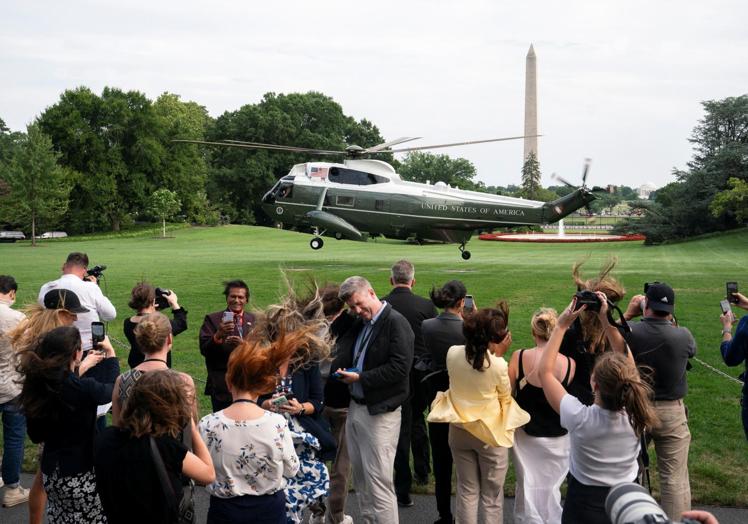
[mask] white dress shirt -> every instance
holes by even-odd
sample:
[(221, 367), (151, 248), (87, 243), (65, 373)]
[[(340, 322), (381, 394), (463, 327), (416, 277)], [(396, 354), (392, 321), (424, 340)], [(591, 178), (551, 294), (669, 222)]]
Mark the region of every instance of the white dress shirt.
[(11, 309), (11, 302), (0, 299), (0, 405), (8, 402), (18, 396), (21, 391), (21, 387), (20, 383), (22, 376), (16, 371), (16, 365), (15, 352), (7, 335), (14, 328), (25, 318), (24, 314), (18, 311)]
[(75, 325), (80, 331), (83, 351), (91, 349), (92, 345), (91, 330), (91, 323), (98, 321), (110, 321), (116, 319), (116, 309), (108, 298), (104, 296), (100, 288), (96, 283), (83, 280), (74, 274), (64, 274), (59, 279), (46, 283), (41, 287), (38, 298), (39, 303), (43, 305), (45, 295), (48, 291), (56, 289), (66, 289), (75, 293), (84, 307), (90, 310), (85, 313), (78, 313)]

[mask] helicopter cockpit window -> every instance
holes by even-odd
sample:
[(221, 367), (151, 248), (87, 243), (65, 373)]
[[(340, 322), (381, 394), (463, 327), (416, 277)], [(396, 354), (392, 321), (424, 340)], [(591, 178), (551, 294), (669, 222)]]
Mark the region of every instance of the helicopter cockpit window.
[(287, 183), (282, 183), (278, 190), (277, 198), (282, 199), (291, 198), (293, 190), (293, 184)]
[(387, 178), (361, 171), (344, 168), (334, 167), (329, 169), (328, 181), (336, 183), (354, 185), (369, 185), (388, 182)]

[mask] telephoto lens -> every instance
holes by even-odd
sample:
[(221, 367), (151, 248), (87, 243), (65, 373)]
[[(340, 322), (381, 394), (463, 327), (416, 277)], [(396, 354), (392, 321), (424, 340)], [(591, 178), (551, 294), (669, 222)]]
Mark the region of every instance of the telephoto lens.
[[(670, 520), (665, 512), (651, 496), (645, 488), (635, 483), (623, 483), (611, 488), (605, 502), (605, 510), (612, 524), (679, 524)], [(686, 519), (678, 522), (682, 524), (700, 524), (692, 519)]]

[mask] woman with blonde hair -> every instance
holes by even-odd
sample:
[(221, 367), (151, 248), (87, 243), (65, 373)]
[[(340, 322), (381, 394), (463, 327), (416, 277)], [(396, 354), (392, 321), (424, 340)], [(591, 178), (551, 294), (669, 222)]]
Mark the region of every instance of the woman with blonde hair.
[[(561, 426), (559, 416), (549, 404), (543, 392), (538, 365), (544, 349), (557, 323), (557, 312), (550, 308), (540, 308), (532, 317), (531, 328), (536, 347), (513, 352), (509, 365), (509, 376), (516, 401), (530, 415), (530, 420), (524, 427), (516, 429), (514, 444), (512, 450), (516, 476), (514, 519), (517, 524), (531, 523), (535, 524), (560, 523), (562, 512), (560, 487), (567, 475), (569, 460), (569, 438), (566, 430)], [(559, 354), (554, 365), (554, 375), (565, 388), (575, 374), (575, 361)]]
[[(139, 348), (145, 356), (144, 360), (134, 368), (124, 373), (117, 378), (112, 397), (112, 418), (114, 426), (119, 424), (121, 413), (128, 398), (130, 391), (138, 380), (149, 371), (168, 369), (168, 356), (171, 351), (173, 340), (171, 321), (161, 313), (155, 312), (143, 316), (139, 321), (135, 329), (135, 337)], [(188, 393), (185, 398), (188, 403), (188, 407), (195, 420), (197, 420), (197, 401), (195, 393), (194, 381), (188, 374), (179, 372), (178, 374), (185, 383)]]
[(286, 522), (286, 479), (295, 476), (299, 469), (299, 462), (286, 418), (279, 414), (262, 409), (259, 404), (259, 395), (275, 386), (278, 367), (293, 356), (301, 347), (313, 345), (316, 337), (312, 327), (302, 327), (289, 333), (280, 333), (273, 342), (256, 338), (244, 341), (236, 347), (229, 358), (226, 379), (233, 401), (228, 408), (206, 416), (199, 423), (200, 434), (206, 443), (216, 468), (216, 480), (205, 487), (211, 496), (207, 520), (208, 524), (269, 523), (280, 524)]
[(508, 465), (508, 450), (513, 444), (515, 429), (529, 422), (529, 415), (512, 399), (507, 364), (503, 357), (511, 344), (512, 338), (508, 328), (509, 308), (503, 300), (494, 308), (483, 308), (463, 319), (465, 345), (453, 346), (448, 350), (446, 362), (449, 379), (449, 390), (437, 393), (427, 421), (450, 423), (448, 440), (456, 468), (457, 490), (455, 518), (458, 523), (477, 524), (480, 514), (485, 522), (503, 522), (503, 487)]
[[(215, 479), (215, 473), (210, 455), (192, 419), (191, 398), (194, 392), (190, 391), (180, 373), (165, 369), (147, 372), (135, 383), (129, 393), (129, 398), (120, 416), (119, 426), (111, 426), (97, 436), (94, 457), (94, 463), (97, 474), (97, 490), (109, 523), (175, 523), (183, 495), (183, 476), (205, 485)], [(189, 449), (182, 443), (182, 431), (190, 431), (193, 449)], [(163, 465), (169, 485), (161, 477), (159, 462)]]
[[(562, 340), (571, 326), (584, 312), (587, 306), (576, 308), (576, 297), (560, 316), (557, 325), (544, 349), (538, 367), (544, 393), (550, 405), (560, 416), (561, 424), (570, 434), (570, 472), (567, 494), (564, 504), (562, 518), (563, 524), (608, 523), (605, 507), (605, 499), (611, 487), (621, 483), (634, 481), (638, 472), (638, 457), (640, 449), (640, 438), (644, 430), (657, 424), (657, 416), (650, 400), (652, 390), (640, 375), (631, 353), (606, 352), (597, 359), (591, 374), (590, 385), (594, 395), (594, 403), (589, 407), (565, 389), (556, 375), (557, 358)], [(601, 304), (599, 319), (603, 323), (607, 313), (607, 304), (603, 292), (596, 292)]]

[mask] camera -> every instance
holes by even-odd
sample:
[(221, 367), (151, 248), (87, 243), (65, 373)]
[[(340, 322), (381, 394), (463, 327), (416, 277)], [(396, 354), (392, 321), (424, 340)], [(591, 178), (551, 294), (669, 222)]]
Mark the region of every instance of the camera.
[(685, 519), (681, 521), (671, 521), (665, 512), (650, 495), (645, 488), (638, 484), (632, 483), (622, 483), (611, 488), (605, 502), (605, 511), (612, 524), (665, 524), (669, 523), (676, 524), (699, 524), (699, 522), (692, 519)]
[(170, 307), (166, 296), (171, 295), (171, 291), (167, 289), (163, 289), (158, 287), (155, 290), (155, 304), (157, 310), (167, 309)]
[(96, 277), (97, 281), (103, 276), (103, 272), (107, 269), (107, 265), (97, 265), (92, 268), (87, 270), (86, 275), (87, 277), (91, 276)]
[(575, 293), (576, 300), (575, 311), (579, 309), (584, 305), (588, 306), (586, 307), (587, 311), (595, 312), (599, 312), (601, 308), (601, 303), (598, 297), (595, 292), (587, 290), (582, 290)]

